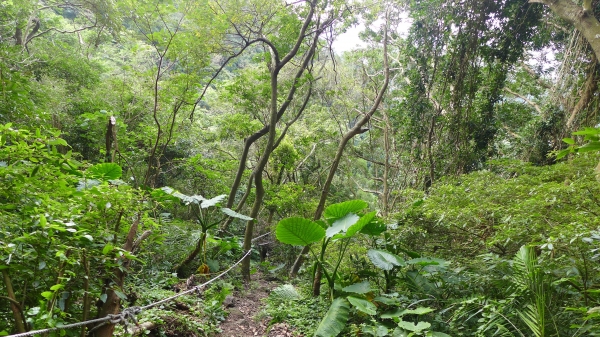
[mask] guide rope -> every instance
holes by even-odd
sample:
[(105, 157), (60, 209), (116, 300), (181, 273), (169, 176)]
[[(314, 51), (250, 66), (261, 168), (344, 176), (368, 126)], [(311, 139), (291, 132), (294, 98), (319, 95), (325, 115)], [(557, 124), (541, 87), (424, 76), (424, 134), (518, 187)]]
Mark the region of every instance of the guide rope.
[(57, 327), (49, 328), (10, 335), (6, 337), (25, 337), (62, 330), (71, 329), (98, 323), (102, 323), (89, 330), (88, 334), (102, 326), (109, 324), (121, 324), (128, 327), (133, 323), (137, 323), (136, 316), (143, 311), (193, 292), (198, 292), (203, 288), (224, 276), (243, 261), (250, 254), (252, 250), (250, 249), (235, 263), (226, 270), (208, 281), (183, 292), (156, 302), (143, 306), (135, 306), (123, 309), (122, 313), (116, 314), (110, 314), (104, 317), (76, 323), (68, 324)]

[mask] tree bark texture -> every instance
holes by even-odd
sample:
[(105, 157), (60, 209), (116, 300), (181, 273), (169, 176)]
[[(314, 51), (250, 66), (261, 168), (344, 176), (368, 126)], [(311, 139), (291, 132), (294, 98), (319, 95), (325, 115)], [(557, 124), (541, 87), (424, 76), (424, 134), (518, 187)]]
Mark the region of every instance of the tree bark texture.
[[(261, 209), (265, 192), (263, 184), (263, 173), (274, 147), (276, 134), (276, 126), (280, 118), (290, 105), (293, 99), (297, 89), (299, 79), (307, 68), (314, 55), (319, 41), (318, 38), (324, 30), (325, 26), (320, 24), (320, 20), (316, 21), (314, 35), (308, 50), (304, 54), (301, 64), (294, 78), (294, 81), (284, 101), (278, 109), (278, 77), (280, 72), (297, 54), (302, 44), (307, 37), (307, 31), (313, 20), (316, 4), (316, 2), (309, 2), (310, 6), (310, 10), (305, 19), (293, 48), (280, 60), (278, 52), (268, 40), (263, 41), (269, 46), (271, 54), (271, 65), (270, 63), (271, 82), (270, 118), (268, 126), (269, 127), (267, 143), (263, 152), (254, 171), (255, 199), (249, 216), (254, 219), (247, 222), (245, 231), (243, 249), (247, 252), (251, 247), (254, 225)], [(250, 254), (242, 262), (242, 274), (245, 281), (250, 281)]]
[(3, 277), (5, 286), (6, 286), (8, 298), (10, 302), (11, 311), (12, 310), (16, 328), (18, 333), (26, 332), (26, 329), (24, 323), (22, 312), (20, 306), (17, 305), (18, 301), (16, 299), (13, 289), (11, 280), (9, 275), (7, 269), (3, 269), (2, 272)]
[(541, 3), (547, 5), (550, 9), (553, 12), (562, 19), (574, 25), (577, 30), (579, 30), (590, 45), (595, 54), (597, 59), (600, 59), (600, 22), (596, 19), (591, 10), (580, 6), (570, 0), (530, 0), (530, 3)]

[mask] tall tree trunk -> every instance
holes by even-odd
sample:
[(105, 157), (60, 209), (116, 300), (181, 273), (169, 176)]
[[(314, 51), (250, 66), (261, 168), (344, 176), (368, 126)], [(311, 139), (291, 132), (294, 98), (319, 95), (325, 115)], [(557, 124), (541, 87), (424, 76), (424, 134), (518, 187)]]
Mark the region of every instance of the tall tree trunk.
[(584, 1), (584, 7), (580, 6), (571, 0), (529, 0), (530, 3), (541, 3), (546, 5), (557, 15), (562, 19), (574, 25), (574, 27), (580, 31), (592, 48), (595, 54), (597, 59), (600, 59), (600, 23), (594, 16), (591, 6), (591, 1)]
[(382, 214), (383, 218), (387, 218), (389, 210), (389, 186), (390, 156), (391, 147), (390, 140), (391, 127), (389, 121), (389, 117), (387, 111), (383, 108), (384, 134), (384, 152), (385, 150), (384, 159), (384, 170), (382, 180), (383, 178), (383, 190), (381, 200), (382, 198)]
[[(265, 43), (269, 46), (271, 54), (271, 63), (270, 67), (271, 79), (271, 90), (270, 113), (269, 127), (267, 143), (264, 150), (254, 171), (255, 194), (255, 198), (250, 215), (254, 219), (247, 222), (245, 231), (243, 248), (245, 252), (251, 249), (252, 238), (255, 223), (261, 208), (265, 192), (263, 184), (263, 173), (275, 145), (276, 129), (276, 125), (281, 115), (286, 111), (293, 99), (296, 91), (298, 82), (303, 73), (308, 66), (314, 54), (318, 44), (318, 39), (324, 28), (320, 25), (320, 21), (317, 20), (313, 39), (309, 48), (305, 53), (301, 64), (285, 100), (280, 108), (278, 108), (278, 77), (281, 69), (295, 57), (299, 50), (301, 45), (305, 41), (307, 30), (312, 21), (315, 10), (316, 2), (309, 2), (310, 9), (303, 23), (301, 30), (293, 47), (282, 59), (279, 59), (279, 54), (271, 42), (265, 39)], [(245, 281), (250, 281), (250, 254), (242, 262), (242, 274)]]
[(566, 126), (567, 130), (571, 130), (577, 117), (581, 111), (585, 109), (591, 102), (598, 88), (598, 81), (597, 58), (593, 56), (588, 70), (587, 79), (582, 89), (582, 92), (578, 102), (573, 108), (567, 121)]
[[(322, 189), (319, 202), (313, 218), (315, 220), (319, 220), (324, 212), (325, 206), (333, 178), (334, 178), (345, 148), (349, 140), (357, 135), (368, 131), (362, 128), (370, 119), (378, 108), (388, 87), (389, 81), (389, 68), (387, 50), (387, 45), (388, 37), (387, 35), (388, 23), (386, 18), (386, 22), (383, 46), (384, 70), (384, 82), (378, 94), (369, 111), (342, 137), (339, 143), (336, 154), (332, 162), (328, 176)], [(304, 260), (304, 256), (309, 252), (310, 246), (305, 246), (295, 261), (290, 272), (291, 279), (296, 276)], [(318, 269), (315, 278), (322, 273)], [(320, 287), (320, 278), (318, 281)], [(316, 285), (317, 280), (314, 281)]]

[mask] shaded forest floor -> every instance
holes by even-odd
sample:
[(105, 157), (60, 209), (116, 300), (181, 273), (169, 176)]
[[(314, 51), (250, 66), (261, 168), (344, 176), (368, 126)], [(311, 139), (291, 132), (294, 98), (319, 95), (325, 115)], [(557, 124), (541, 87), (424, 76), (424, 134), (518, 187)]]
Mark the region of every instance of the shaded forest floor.
[(283, 337), (300, 336), (295, 335), (291, 327), (284, 323), (276, 323), (269, 328), (270, 317), (266, 316), (263, 309), (264, 303), (264, 299), (268, 297), (272, 289), (280, 285), (276, 280), (271, 280), (267, 275), (261, 274), (254, 274), (253, 280), (247, 288), (241, 291), (237, 290), (224, 301), (223, 305), (228, 313), (226, 320), (221, 323), (220, 327), (222, 332), (216, 335), (220, 337), (249, 337), (254, 336)]

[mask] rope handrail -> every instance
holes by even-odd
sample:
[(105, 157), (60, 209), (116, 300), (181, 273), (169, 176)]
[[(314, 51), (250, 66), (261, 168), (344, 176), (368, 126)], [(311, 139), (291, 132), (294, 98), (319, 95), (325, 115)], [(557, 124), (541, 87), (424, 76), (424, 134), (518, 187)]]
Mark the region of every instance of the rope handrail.
[(35, 330), (27, 332), (10, 335), (6, 337), (23, 337), (36, 335), (55, 331), (75, 328), (97, 323), (103, 323), (88, 331), (90, 332), (106, 324), (121, 324), (128, 325), (131, 321), (136, 322), (135, 317), (137, 315), (143, 311), (153, 307), (170, 301), (184, 295), (201, 290), (201, 289), (227, 274), (235, 267), (241, 263), (251, 252), (251, 248), (235, 263), (226, 270), (208, 281), (183, 292), (156, 302), (143, 306), (135, 306), (123, 309), (122, 313), (116, 314), (110, 314), (104, 317), (76, 323), (68, 324), (57, 327)]

